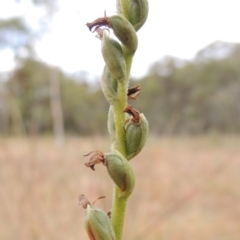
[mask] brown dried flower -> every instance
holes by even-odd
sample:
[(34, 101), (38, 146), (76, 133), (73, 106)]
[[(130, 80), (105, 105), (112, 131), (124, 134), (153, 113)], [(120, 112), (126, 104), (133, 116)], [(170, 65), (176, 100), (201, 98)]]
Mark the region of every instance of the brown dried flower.
[(141, 90), (140, 86), (138, 85), (132, 88), (129, 88), (128, 91), (127, 95), (129, 100), (137, 100), (137, 99), (136, 97), (140, 94)]
[(128, 113), (130, 116), (131, 114), (131, 117), (125, 121), (125, 125), (131, 120), (132, 122), (136, 124), (139, 123), (140, 119), (140, 115), (139, 111), (135, 109), (130, 105), (128, 104), (124, 110), (122, 111)]
[(90, 203), (84, 194), (81, 194), (81, 196), (80, 194), (78, 198), (79, 202), (78, 204), (83, 206), (82, 207), (85, 209), (87, 208), (87, 205), (92, 205)]
[(84, 156), (88, 156), (93, 153), (94, 153), (91, 157), (89, 161), (86, 163), (85, 164), (86, 166), (92, 168), (90, 169), (95, 170), (94, 166), (97, 164), (101, 163), (105, 164), (105, 161), (103, 152), (102, 152), (98, 150), (94, 150), (96, 151), (92, 151), (89, 153), (84, 155)]
[(79, 202), (79, 203), (77, 204), (82, 205), (83, 208), (86, 209), (88, 204), (89, 205), (91, 206), (94, 205), (95, 202), (100, 199), (105, 198), (105, 196), (101, 196), (99, 197), (91, 204), (84, 194), (80, 194), (78, 198)]

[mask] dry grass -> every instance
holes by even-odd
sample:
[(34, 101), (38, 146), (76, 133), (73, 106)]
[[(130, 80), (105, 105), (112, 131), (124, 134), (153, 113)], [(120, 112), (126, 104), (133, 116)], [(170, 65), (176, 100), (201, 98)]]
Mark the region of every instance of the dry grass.
[[(158, 139), (151, 136), (146, 147), (138, 157), (131, 162), (136, 173), (137, 184), (134, 192), (129, 202), (124, 236), (126, 240), (240, 240), (240, 137), (222, 137), (216, 136), (214, 137), (182, 138), (166, 138)], [(83, 165), (86, 160), (82, 155), (97, 148), (108, 152), (109, 141), (100, 137), (93, 138), (69, 138), (63, 148), (56, 147), (51, 139), (0, 139), (0, 239), (7, 240), (65, 240), (88, 239), (83, 226), (84, 211), (77, 203), (77, 198), (80, 193), (85, 193), (92, 201), (100, 196), (105, 195), (106, 199), (97, 201), (96, 205), (108, 211), (111, 204), (112, 185), (103, 166), (96, 166), (95, 173)]]

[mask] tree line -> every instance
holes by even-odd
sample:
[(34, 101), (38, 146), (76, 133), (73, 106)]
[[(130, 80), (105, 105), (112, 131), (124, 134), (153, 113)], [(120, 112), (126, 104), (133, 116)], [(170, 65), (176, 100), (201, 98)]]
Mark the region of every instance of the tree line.
[[(130, 86), (140, 85), (142, 90), (140, 95), (136, 101), (130, 100), (130, 104), (146, 115), (150, 125), (150, 132), (154, 134), (204, 134), (212, 131), (223, 133), (240, 133), (240, 45), (220, 42), (211, 44), (197, 54), (196, 58), (191, 61), (184, 61), (171, 57), (167, 57), (152, 64), (146, 76), (137, 80), (131, 79)], [(52, 134), (54, 127), (53, 115), (51, 107), (51, 102), (56, 96), (51, 95), (51, 79), (54, 75), (59, 85), (61, 108), (65, 133), (85, 135), (96, 133), (103, 134), (107, 133), (106, 123), (107, 119), (108, 105), (100, 88), (100, 80), (94, 84), (89, 84), (87, 74), (81, 73), (71, 76), (42, 62), (37, 61), (32, 58), (27, 58), (19, 61), (19, 66), (10, 73), (7, 77), (1, 74), (0, 79), (0, 133), (5, 135), (12, 134)]]

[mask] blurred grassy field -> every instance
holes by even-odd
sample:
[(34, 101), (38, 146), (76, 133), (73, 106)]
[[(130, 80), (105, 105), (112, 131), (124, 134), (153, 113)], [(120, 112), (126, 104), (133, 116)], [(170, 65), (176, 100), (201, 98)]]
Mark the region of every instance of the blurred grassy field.
[[(185, 138), (160, 138), (150, 137), (144, 150), (131, 162), (136, 173), (136, 187), (129, 201), (124, 234), (126, 240), (240, 240), (240, 137), (232, 136), (209, 136), (207, 137)], [(68, 138), (64, 147), (56, 147), (51, 138), (27, 139), (20, 138), (0, 139), (0, 240), (88, 240), (83, 225), (84, 211), (78, 204), (78, 194), (83, 193), (92, 201), (105, 194), (105, 199), (98, 201), (95, 205), (107, 211), (111, 208), (112, 185), (103, 166), (98, 165), (95, 172), (83, 165), (88, 159), (82, 156), (90, 151), (97, 149), (109, 152), (109, 140), (98, 136), (90, 138)]]

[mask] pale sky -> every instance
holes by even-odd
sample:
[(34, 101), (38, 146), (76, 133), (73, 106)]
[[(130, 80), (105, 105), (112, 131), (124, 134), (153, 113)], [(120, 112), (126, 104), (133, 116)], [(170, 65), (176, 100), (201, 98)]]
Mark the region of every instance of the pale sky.
[[(134, 58), (131, 76), (138, 77), (146, 73), (151, 63), (167, 55), (171, 55), (179, 58), (188, 59), (193, 58), (198, 51), (214, 41), (219, 40), (231, 42), (240, 42), (240, 13), (239, 15), (240, 4), (240, 0), (149, 0), (149, 16), (145, 25), (138, 31), (139, 42), (139, 46)], [(115, 14), (115, 0), (59, 0), (60, 4), (59, 12), (55, 15), (50, 27), (51, 31), (35, 44), (39, 58), (44, 61), (55, 66), (59, 66), (64, 70), (71, 73), (82, 71), (87, 71), (94, 75), (101, 75), (104, 64), (100, 51), (101, 43), (88, 29), (85, 24), (103, 16), (104, 9), (109, 16)], [(6, 17), (16, 15), (23, 15), (31, 21), (31, 25), (34, 27), (36, 17), (42, 14), (41, 10), (33, 11), (30, 7), (29, 0), (21, 0), (22, 5), (16, 5), (13, 0), (0, 0), (0, 17)], [(1, 63), (0, 70), (9, 68), (11, 64), (11, 55), (7, 50), (0, 54), (0, 59)]]

